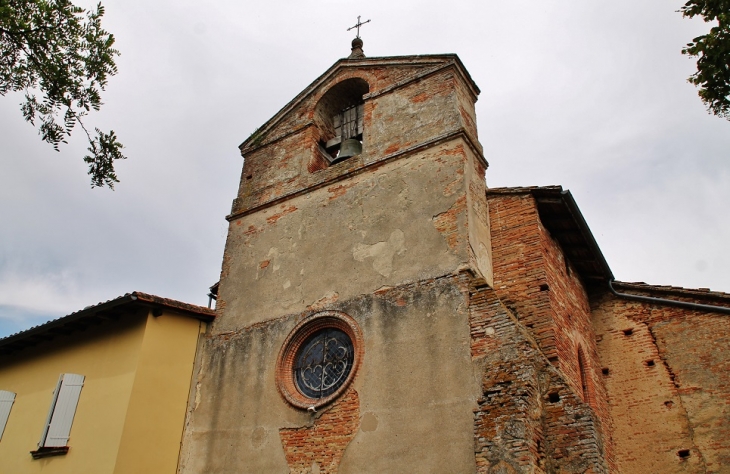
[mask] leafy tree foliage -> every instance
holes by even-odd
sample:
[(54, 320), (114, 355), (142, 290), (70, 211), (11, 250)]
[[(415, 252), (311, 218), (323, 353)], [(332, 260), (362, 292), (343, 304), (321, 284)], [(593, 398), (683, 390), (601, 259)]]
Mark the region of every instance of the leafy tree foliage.
[(117, 73), (114, 57), (120, 53), (113, 48), (114, 37), (102, 28), (100, 20), (105, 11), (100, 2), (94, 10), (87, 11), (74, 5), (68, 0), (0, 0), (0, 95), (18, 91), (25, 95), (21, 108), (25, 120), (34, 125), (38, 124), (39, 134), (58, 151), (60, 142), (65, 144), (77, 123), (87, 135), (90, 146), (84, 160), (88, 164), (92, 187), (112, 186), (118, 181), (114, 168), (114, 161), (127, 158), (121, 153), (122, 147), (113, 130), (106, 134), (96, 127), (94, 135), (88, 131), (82, 120), (92, 109), (98, 110), (102, 104), (100, 92), (105, 89), (108, 77)]
[(699, 95), (711, 113), (730, 120), (730, 0), (689, 0), (680, 10), (684, 17), (692, 18), (696, 16), (702, 16), (705, 22), (717, 21), (718, 25), (712, 28), (708, 34), (697, 37), (683, 49), (682, 53), (697, 58), (697, 72), (688, 78), (688, 81), (699, 87)]

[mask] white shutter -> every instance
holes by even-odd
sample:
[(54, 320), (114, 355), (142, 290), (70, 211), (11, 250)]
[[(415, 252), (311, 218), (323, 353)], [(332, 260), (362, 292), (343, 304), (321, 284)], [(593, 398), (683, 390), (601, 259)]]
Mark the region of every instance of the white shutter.
[(14, 402), (16, 394), (12, 392), (8, 391), (0, 390), (0, 439), (1, 439), (9, 416), (11, 408)]
[(44, 446), (50, 422), (52, 418), (61, 384), (65, 375), (61, 374), (58, 379), (56, 387), (53, 393), (51, 404), (44, 426), (42, 434), (38, 446), (40, 448)]
[(41, 447), (63, 447), (67, 445), (71, 427), (74, 417), (81, 389), (83, 385), (85, 377), (83, 375), (71, 374), (62, 374), (60, 384), (57, 388), (49, 417), (49, 421), (41, 443)]

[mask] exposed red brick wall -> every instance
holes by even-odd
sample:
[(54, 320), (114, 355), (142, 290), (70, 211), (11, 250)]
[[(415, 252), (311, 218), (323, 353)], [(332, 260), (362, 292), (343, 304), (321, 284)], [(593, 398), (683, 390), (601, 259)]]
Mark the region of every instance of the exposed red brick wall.
[(477, 472), (524, 472), (532, 466), (537, 467), (533, 472), (543, 474), (545, 445), (542, 430), (540, 396), (536, 368), (531, 359), (535, 350), (516, 328), (517, 323), (508, 316), (508, 311), (501, 303), (494, 292), (484, 282), (474, 281), (470, 289), (470, 325), (472, 357), (483, 363), (482, 396), (477, 400), (478, 408), (474, 410), (474, 429)]
[(498, 298), (497, 294), (482, 281), (473, 281), (470, 290), (470, 321), (472, 357), (483, 364), (482, 391), (475, 414), (475, 453), (478, 472), (515, 472), (534, 473), (553, 472), (576, 473), (599, 473), (610, 472), (605, 460), (605, 451), (600, 420), (588, 404), (584, 403), (568, 384), (562, 373), (552, 366), (539, 349), (537, 343)]
[[(561, 372), (565, 375), (575, 394), (594, 409), (604, 428), (602, 433), (606, 457), (609, 467), (615, 468), (612, 437), (612, 421), (610, 415), (605, 385), (601, 376), (600, 365), (588, 296), (582, 280), (572, 265), (566, 258), (558, 243), (542, 225), (539, 227), (545, 263), (551, 314), (555, 330), (555, 346)], [(582, 374), (579, 352), (583, 354)]]
[[(578, 274), (566, 259), (559, 244), (542, 225), (535, 201), (530, 194), (489, 196), (490, 221), (492, 233), (495, 290), (507, 306), (511, 308), (535, 339), (544, 355), (561, 371), (574, 394), (593, 408), (604, 430), (601, 434), (605, 445), (605, 454), (609, 467), (615, 468), (611, 437), (611, 422), (605, 387), (600, 372), (600, 365), (591, 318), (590, 307), (586, 290)], [(584, 378), (581, 373), (578, 352), (583, 351)], [(583, 386), (584, 379), (588, 387)]]
[(542, 396), (543, 406), (543, 429), (545, 433), (546, 454), (545, 459), (545, 471), (551, 473), (601, 473), (616, 472), (615, 467), (610, 466), (607, 459), (605, 438), (600, 420), (592, 409), (565, 383), (564, 379), (549, 368), (548, 371), (551, 375), (547, 389), (547, 394)]
[[(651, 305), (604, 295), (594, 302), (594, 322), (600, 341), (598, 346), (612, 413), (617, 463), (622, 472), (659, 472), (666, 473), (701, 472), (723, 472), (730, 464), (730, 341), (730, 321), (726, 315), (691, 311), (664, 305)], [(673, 295), (643, 293), (649, 295), (707, 303), (703, 299), (688, 298), (692, 292), (679, 292)], [(709, 303), (730, 305), (730, 298), (719, 298)], [(687, 449), (690, 456), (682, 458), (677, 453)]]
[(314, 420), (312, 426), (292, 429), (281, 429), (279, 433), (291, 473), (311, 473), (315, 462), (321, 473), (336, 473), (345, 450), (356, 434), (360, 425), (360, 405), (358, 393), (352, 388)]
[(514, 196), (489, 197), (489, 215), (492, 237), (494, 288), (505, 305), (512, 310), (521, 323), (530, 330), (546, 357), (553, 360), (558, 356), (555, 342), (555, 325), (553, 320), (546, 316), (550, 311), (550, 297), (547, 285), (547, 272), (545, 267), (539, 218), (533, 199), (529, 196), (520, 195)]
[(651, 312), (658, 320), (649, 326), (656, 341), (662, 361), (668, 368), (678, 389), (682, 404), (687, 412), (694, 442), (705, 463), (708, 472), (721, 472), (730, 468), (730, 318), (726, 315), (689, 312), (666, 307)]
[(455, 250), (461, 247), (463, 243), (462, 241), (464, 237), (462, 232), (463, 226), (463, 222), (467, 201), (466, 196), (462, 196), (455, 202), (451, 208), (433, 218), (434, 226), (444, 237), (450, 249)]

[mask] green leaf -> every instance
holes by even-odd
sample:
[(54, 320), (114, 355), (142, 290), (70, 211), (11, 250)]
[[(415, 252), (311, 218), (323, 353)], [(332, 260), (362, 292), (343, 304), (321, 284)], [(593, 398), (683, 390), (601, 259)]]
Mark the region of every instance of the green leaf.
[(97, 135), (93, 138), (81, 120), (92, 110), (99, 110), (102, 104), (101, 96), (109, 77), (117, 73), (115, 59), (120, 52), (113, 48), (115, 38), (101, 27), (101, 20), (105, 8), (99, 3), (94, 10), (86, 10), (73, 4), (68, 0), (0, 0), (0, 96), (15, 91), (25, 92), (25, 101), (20, 105), (24, 119), (38, 128), (41, 138), (58, 150), (61, 143), (65, 143), (78, 123), (86, 134), (92, 151), (90, 169), (92, 187), (103, 186), (113, 187), (113, 183), (118, 182), (114, 169), (114, 161), (125, 158), (120, 151), (123, 147), (114, 133), (105, 134), (96, 129)]
[(730, 24), (728, 20), (730, 16), (730, 0), (689, 0), (680, 10), (685, 17), (692, 18), (696, 16), (702, 16), (705, 22), (718, 21), (717, 26), (713, 26), (708, 34), (694, 38), (692, 43), (688, 43), (686, 48), (682, 49), (682, 54), (697, 58), (697, 72), (689, 77), (687, 81), (698, 87), (698, 94), (710, 113), (722, 118), (730, 120)]

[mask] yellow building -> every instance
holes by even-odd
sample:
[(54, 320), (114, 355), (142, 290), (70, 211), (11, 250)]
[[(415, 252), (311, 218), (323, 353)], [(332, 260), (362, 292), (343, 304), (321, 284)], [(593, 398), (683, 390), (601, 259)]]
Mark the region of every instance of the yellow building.
[(176, 469), (193, 365), (199, 335), (215, 315), (211, 309), (136, 292), (80, 311), (0, 340), (0, 473), (174, 473)]

